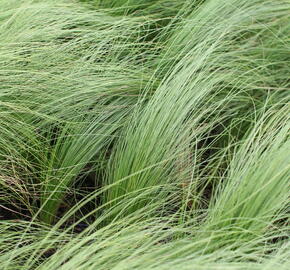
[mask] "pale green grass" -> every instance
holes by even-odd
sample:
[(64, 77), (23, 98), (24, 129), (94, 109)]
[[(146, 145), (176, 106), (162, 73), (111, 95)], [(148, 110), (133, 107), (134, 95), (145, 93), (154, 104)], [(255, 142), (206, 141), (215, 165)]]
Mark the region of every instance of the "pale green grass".
[(286, 0), (211, 0), (199, 1), (151, 0), (102, 1), (34, 0), (0, 0), (0, 220), (0, 269), (86, 270), (103, 269), (290, 269), (289, 231), (289, 127), (290, 2)]

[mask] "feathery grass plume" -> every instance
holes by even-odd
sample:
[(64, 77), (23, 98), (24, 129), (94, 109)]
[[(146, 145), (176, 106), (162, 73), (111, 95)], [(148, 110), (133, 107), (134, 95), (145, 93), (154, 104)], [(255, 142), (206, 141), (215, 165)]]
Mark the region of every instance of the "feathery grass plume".
[[(100, 149), (107, 148), (111, 141), (118, 136), (117, 131), (125, 122), (133, 107), (136, 106), (141, 89), (145, 86), (153, 75), (144, 59), (154, 57), (151, 51), (152, 43), (148, 44), (140, 39), (148, 34), (146, 27), (147, 22), (131, 18), (116, 19), (99, 12), (92, 12), (78, 5), (55, 1), (17, 1), (11, 6), (9, 1), (2, 1), (0, 5), (4, 7), (1, 18), (1, 51), (0, 55), (1, 71), (1, 114), (9, 115), (11, 123), (17, 121), (21, 127), (28, 127), (27, 134), (21, 135), (16, 127), (9, 127), (9, 133), (2, 145), (7, 148), (3, 154), (13, 160), (17, 160), (18, 167), (28, 166), (34, 170), (33, 176), (40, 187), (38, 194), (41, 199), (42, 219), (47, 222), (52, 222), (67, 186), (80, 174), (82, 169), (97, 155)], [(15, 174), (22, 174), (24, 183), (31, 181), (30, 174), (26, 177), (17, 169)], [(20, 142), (16, 145), (8, 141), (16, 139)], [(33, 160), (28, 156), (35, 156), (38, 152), (40, 156)], [(23, 149), (22, 154), (18, 153), (18, 144)], [(10, 177), (14, 174), (12, 170)]]
[[(193, 265), (198, 269), (214, 269), (218, 267), (228, 269), (242, 268), (261, 269), (265, 267), (276, 266), (287, 270), (288, 264), (287, 257), (289, 253), (287, 241), (287, 224), (280, 219), (290, 219), (285, 207), (289, 196), (289, 191), (283, 187), (288, 183), (287, 170), (289, 163), (285, 150), (290, 148), (287, 132), (289, 128), (289, 122), (285, 116), (288, 108), (284, 107), (276, 115), (274, 110), (264, 114), (262, 118), (249, 133), (239, 149), (228, 171), (229, 175), (225, 182), (220, 182), (221, 190), (217, 195), (217, 199), (213, 198), (209, 213), (208, 225), (200, 224), (194, 218), (191, 222), (178, 225), (174, 222), (177, 216), (173, 215), (161, 218), (151, 218), (149, 212), (162, 208), (163, 201), (157, 201), (153, 204), (148, 204), (137, 211), (98, 230), (94, 230), (94, 226), (71, 241), (51, 257), (40, 269), (55, 269), (59, 267), (70, 269), (73, 265), (78, 269), (118, 269), (155, 269), (159, 268), (172, 269), (178, 266), (182, 269), (190, 269)], [(286, 167), (273, 165), (265, 170), (265, 163), (270, 160), (277, 162), (282, 159)], [(235, 182), (245, 171), (248, 175), (243, 178), (249, 180), (256, 179), (261, 181), (259, 185), (252, 181)], [(252, 215), (251, 210), (260, 200), (261, 204), (259, 208), (260, 212)], [(240, 185), (240, 192), (232, 192), (232, 183)], [(122, 209), (136, 198), (132, 197), (123, 201)], [(238, 200), (233, 204), (223, 203), (223, 198), (229, 202), (234, 201), (229, 196)], [(236, 212), (240, 205), (239, 200), (243, 205), (243, 212)], [(231, 218), (234, 209), (236, 214), (235, 218)]]
[(289, 45), (290, 39), (289, 0), (274, 1), (270, 0), (149, 0), (84, 0), (0, 0), (0, 266), (6, 270), (28, 270), (159, 269), (289, 269), (289, 141)]
[[(282, 23), (285, 19), (289, 6), (283, 3), (275, 5), (258, 1), (250, 2), (233, 0), (220, 3), (213, 1), (208, 1), (188, 18), (181, 29), (177, 27), (176, 32), (169, 44), (160, 62), (160, 68), (165, 77), (146, 106), (137, 110), (121, 141), (116, 147), (109, 169), (108, 184), (126, 178), (121, 184), (108, 191), (108, 195), (103, 198), (105, 202), (113, 201), (117, 202), (117, 198), (146, 187), (174, 182), (181, 186), (191, 186), (196, 189), (199, 180), (194, 178), (194, 173), (201, 165), (202, 152), (210, 149), (211, 145), (206, 145), (206, 149), (199, 149), (205, 137), (214, 143), (230, 129), (232, 124), (238, 131), (240, 139), (247, 132), (256, 116), (256, 111), (263, 109), (268, 99), (272, 100), (278, 91), (278, 101), (286, 95), (279, 98), (279, 90), (269, 95), (269, 90), (275, 82), (271, 80), (267, 81), (264, 71), (267, 67), (259, 63), (254, 70), (250, 64), (264, 55), (263, 45), (255, 44), (251, 46), (251, 31), (256, 35), (261, 34), (269, 29), (266, 25), (259, 23), (249, 30), (253, 23), (253, 18), (260, 20), (269, 20), (281, 15), (279, 22), (285, 27)], [(128, 213), (146, 204), (146, 198), (138, 204), (127, 209)], [(237, 41), (238, 34), (250, 35), (248, 39)], [(168, 196), (159, 191), (160, 195), (154, 194), (157, 200), (162, 196)], [(265, 89), (257, 89), (262, 83), (266, 84)], [(212, 158), (208, 156), (203, 165), (207, 167), (207, 162)], [(283, 52), (287, 50), (287, 46), (281, 46)], [(282, 53), (280, 58), (284, 59), (286, 54)], [(273, 28), (278, 28), (279, 24), (274, 24)], [(241, 69), (236, 69), (241, 61)], [(288, 80), (284, 75), (284, 84)], [(209, 20), (214, 17), (214, 24)], [(284, 43), (279, 39), (276, 43)], [(285, 73), (285, 68), (282, 64), (282, 69)], [(207, 186), (207, 180), (202, 184)], [(272, 39), (278, 38), (273, 34)], [(199, 202), (192, 202), (193, 206)], [(240, 123), (240, 127), (234, 126)]]
[(287, 219), (289, 219), (289, 212), (287, 215), (287, 207), (289, 196), (289, 190), (286, 188), (289, 184), (289, 171), (290, 167), (289, 150), (289, 130), (290, 126), (289, 111), (289, 107), (285, 106), (280, 110), (273, 106), (270, 113), (266, 113), (258, 123), (255, 128), (248, 133), (247, 137), (238, 151), (233, 158), (224, 181), (217, 189), (215, 197), (212, 199), (208, 219), (208, 225), (215, 235), (216, 230), (236, 231), (236, 239), (240, 241), (249, 241), (249, 238), (264, 234), (266, 230), (274, 230), (280, 226), (287, 225)]

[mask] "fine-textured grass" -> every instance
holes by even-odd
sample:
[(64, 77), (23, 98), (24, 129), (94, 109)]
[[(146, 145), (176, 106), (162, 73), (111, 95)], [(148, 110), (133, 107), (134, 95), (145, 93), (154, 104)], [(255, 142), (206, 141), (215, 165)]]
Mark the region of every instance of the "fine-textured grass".
[(290, 269), (289, 224), (289, 182), (290, 160), (289, 156), (290, 46), (290, 0), (188, 0), (184, 1), (168, 0), (83, 0), (0, 0), (0, 257), (1, 269), (84, 269)]

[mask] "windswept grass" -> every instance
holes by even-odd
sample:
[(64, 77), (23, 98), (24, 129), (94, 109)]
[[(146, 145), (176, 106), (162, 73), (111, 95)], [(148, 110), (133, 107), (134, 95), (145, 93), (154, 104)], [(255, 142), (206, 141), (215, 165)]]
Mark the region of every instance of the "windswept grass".
[(290, 2), (267, 0), (188, 0), (184, 1), (166, 0), (87, 1), (45, 0), (0, 0), (0, 257), (1, 269), (197, 269), (290, 269), (289, 230), (289, 127)]

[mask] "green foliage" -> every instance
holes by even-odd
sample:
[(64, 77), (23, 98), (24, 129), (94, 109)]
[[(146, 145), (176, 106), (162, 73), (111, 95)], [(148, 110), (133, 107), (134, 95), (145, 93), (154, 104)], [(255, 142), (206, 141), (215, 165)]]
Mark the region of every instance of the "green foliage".
[(289, 269), (289, 127), (290, 2), (266, 0), (188, 0), (184, 1), (170, 0), (79, 1), (57, 0), (0, 0), (0, 257), (1, 269), (149, 269)]

